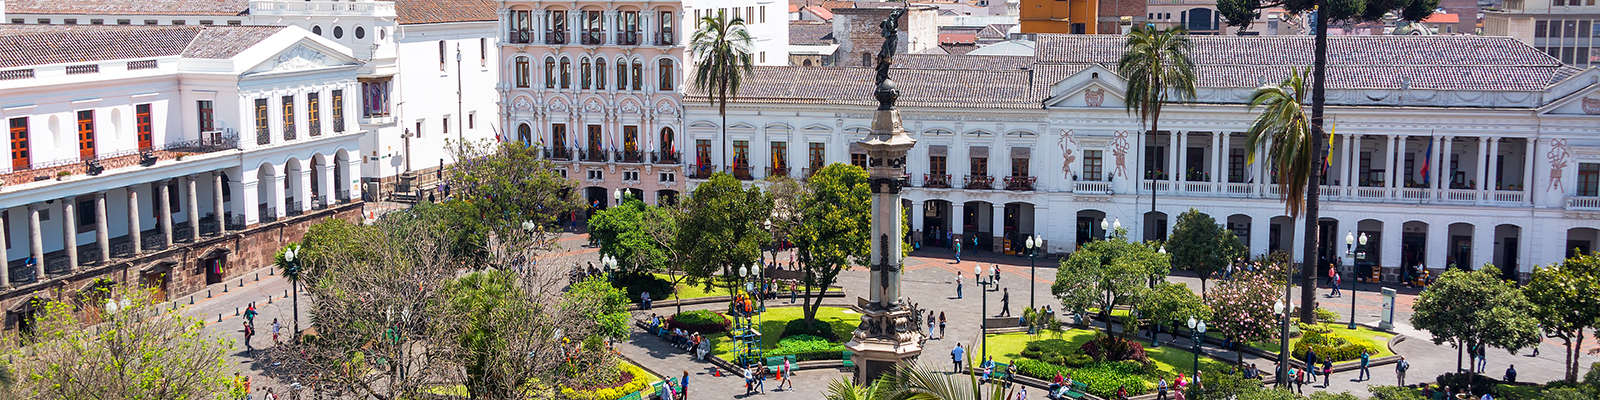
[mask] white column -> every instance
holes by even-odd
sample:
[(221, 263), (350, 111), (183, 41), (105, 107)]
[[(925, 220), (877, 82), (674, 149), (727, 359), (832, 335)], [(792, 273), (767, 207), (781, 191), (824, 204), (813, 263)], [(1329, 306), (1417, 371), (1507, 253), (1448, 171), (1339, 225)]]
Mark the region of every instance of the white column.
[(139, 207), (139, 199), (137, 189), (137, 185), (127, 187), (128, 199), (128, 215), (129, 237), (132, 248), (133, 254), (137, 255), (143, 252), (142, 246), (141, 215)]
[[(1189, 132), (1184, 132), (1178, 135), (1178, 144), (1176, 148), (1177, 154), (1177, 168), (1174, 169), (1175, 173), (1173, 177), (1180, 182), (1187, 182), (1187, 148)], [(1180, 186), (1174, 185), (1173, 191), (1181, 190)]]
[(1210, 163), (1210, 169), (1211, 177), (1208, 181), (1214, 184), (1221, 181), (1219, 178), (1223, 176), (1221, 172), (1221, 161), (1225, 156), (1225, 150), (1221, 144), (1222, 140), (1221, 133), (1217, 132), (1211, 132), (1211, 149), (1212, 159)]
[[(1441, 189), (1450, 189), (1453, 176), (1453, 171), (1451, 167), (1453, 155), (1453, 145), (1454, 137), (1441, 137), (1441, 141), (1439, 163), (1437, 170), (1439, 175), (1438, 186)], [(1439, 197), (1443, 197), (1441, 193)]]
[(295, 196), (295, 200), (298, 204), (300, 211), (305, 212), (311, 210), (313, 205), (311, 197), (311, 169), (307, 168), (301, 168), (299, 172), (297, 192), (297, 196)]
[(318, 192), (321, 193), (321, 206), (327, 206), (333, 204), (334, 193), (333, 170), (333, 166), (325, 165), (319, 165), (313, 168), (318, 178)]
[[(1358, 186), (1360, 176), (1363, 171), (1360, 170), (1360, 163), (1361, 137), (1357, 134), (1348, 134), (1346, 141), (1345, 163), (1344, 186), (1347, 188), (1352, 188)], [(1353, 189), (1346, 190), (1348, 196)]]
[(1271, 215), (1264, 216), (1252, 215), (1251, 218), (1249, 236), (1249, 249), (1248, 254), (1255, 256), (1263, 255), (1267, 254), (1270, 246), (1271, 233), (1270, 229)]
[(1231, 132), (1221, 132), (1219, 165), (1223, 166), (1215, 173), (1218, 182), (1230, 183), (1229, 176), (1231, 172)]
[[(544, 32), (549, 25), (546, 20), (548, 17), (547, 12), (542, 10), (538, 11), (533, 11), (529, 17), (534, 19), (532, 26), (532, 35), (535, 43), (545, 43), (546, 38)], [(538, 65), (542, 65), (542, 60), (540, 60)]]
[(197, 242), (200, 236), (199, 213), (199, 206), (196, 180), (194, 176), (186, 176), (182, 178), (183, 188), (186, 192), (186, 196), (187, 202), (186, 207), (188, 222), (191, 231), (190, 242)]
[(1381, 249), (1381, 265), (1388, 267), (1406, 267), (1401, 265), (1402, 255), (1402, 241), (1404, 234), (1403, 228), (1404, 220), (1385, 220), (1382, 227), (1379, 245)]
[(1004, 234), (1004, 203), (994, 203), (992, 207), (992, 213), (991, 218), (992, 222), (991, 229), (991, 233), (993, 240), (990, 250), (1002, 249)]
[(1501, 178), (1497, 167), (1499, 164), (1499, 151), (1500, 137), (1489, 137), (1489, 150), (1485, 167), (1487, 176), (1483, 181), (1483, 187), (1489, 194), (1492, 201), (1494, 192), (1499, 188), (1498, 182)]
[(99, 261), (103, 263), (108, 261), (112, 258), (110, 241), (109, 236), (109, 225), (107, 219), (107, 200), (105, 192), (100, 192), (95, 194), (96, 236), (96, 241), (100, 255)]
[(964, 203), (959, 201), (951, 200), (951, 212), (947, 219), (950, 221), (951, 230), (952, 236), (959, 236), (964, 234)]
[[(1331, 168), (1327, 169), (1338, 177), (1336, 185), (1331, 179), (1329, 182), (1333, 186), (1349, 186), (1349, 179), (1351, 167), (1350, 160), (1351, 160), (1350, 153), (1351, 141), (1352, 135), (1346, 134), (1343, 138), (1343, 145), (1338, 151), (1339, 159), (1338, 161), (1339, 165), (1338, 169)], [(1334, 151), (1330, 147), (1329, 151)]]
[[(1538, 139), (1529, 137), (1526, 141), (1524, 157), (1525, 165), (1523, 171), (1523, 178), (1522, 182), (1525, 201), (1531, 202), (1533, 200), (1532, 196), (1534, 184), (1533, 183), (1534, 157), (1537, 146)], [(1564, 256), (1564, 252), (1556, 254), (1559, 256)]]
[(1168, 179), (1172, 181), (1172, 189), (1176, 190), (1177, 181), (1181, 178), (1181, 164), (1179, 159), (1181, 151), (1180, 152), (1182, 134), (1172, 131), (1169, 135), (1169, 150), (1170, 156), (1167, 162), (1169, 166), (1166, 170), (1168, 174)]
[(258, 185), (261, 184), (254, 173), (245, 173), (240, 175), (240, 179), (232, 182), (234, 197), (234, 210), (244, 216), (244, 225), (248, 227), (260, 223), (259, 196)]
[(1479, 223), (1474, 225), (1473, 233), (1471, 267), (1475, 269), (1483, 266), (1493, 261), (1495, 239), (1494, 234), (1495, 223)]
[(44, 271), (45, 260), (43, 248), (43, 238), (40, 217), (40, 210), (42, 206), (37, 204), (32, 204), (28, 206), (29, 216), (29, 233), (31, 257), (34, 261), (35, 276), (37, 281), (43, 281), (45, 278), (45, 269)]
[(57, 201), (61, 203), (61, 219), (63, 230), (64, 250), (67, 256), (68, 264), (68, 271), (74, 271), (78, 268), (79, 259), (77, 249), (78, 244), (77, 239), (75, 198), (65, 198)]
[(282, 172), (270, 177), (270, 182), (262, 182), (262, 184), (271, 184), (270, 198), (268, 203), (269, 211), (272, 217), (281, 219), (285, 216), (286, 208), (286, 196), (285, 183), (287, 176)]
[[(10, 243), (7, 224), (2, 222), (7, 220), (0, 217), (0, 254), (4, 253), (3, 248)], [(8, 288), (12, 287), (11, 283), (9, 263), (0, 267), (0, 288)], [(0, 215), (4, 215), (8, 212), (0, 209)], [(9, 261), (7, 256), (5, 261)]]
[(1449, 239), (1448, 221), (1441, 221), (1437, 223), (1429, 223), (1427, 229), (1425, 249), (1425, 264), (1428, 268), (1439, 269), (1445, 268), (1448, 266), (1446, 262)]
[(213, 208), (218, 226), (217, 231), (217, 236), (221, 236), (227, 231), (226, 211), (224, 206), (223, 185), (223, 174), (220, 170), (213, 173)]
[(921, 233), (924, 229), (924, 223), (923, 219), (925, 211), (924, 210), (924, 201), (912, 201), (912, 209), (910, 217), (912, 225), (912, 230), (914, 237), (920, 238)]
[[(1390, 189), (1389, 192), (1397, 186), (1400, 174), (1396, 172), (1400, 169), (1396, 167), (1396, 156), (1399, 151), (1396, 144), (1403, 144), (1398, 135), (1386, 135), (1385, 158), (1384, 166), (1385, 170), (1385, 177), (1384, 187)], [(1383, 254), (1388, 255), (1387, 250)]]
[(168, 247), (172, 247), (172, 191), (168, 190), (169, 186), (167, 181), (155, 182), (158, 188), (155, 192), (160, 193), (157, 198), (161, 199), (160, 204), (157, 208), (156, 220), (161, 221), (161, 239)]

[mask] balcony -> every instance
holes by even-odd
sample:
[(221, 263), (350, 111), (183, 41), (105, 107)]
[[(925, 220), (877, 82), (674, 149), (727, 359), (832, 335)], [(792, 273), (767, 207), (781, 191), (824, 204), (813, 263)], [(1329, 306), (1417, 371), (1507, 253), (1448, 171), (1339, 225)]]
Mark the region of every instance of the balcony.
[(1442, 200), (1450, 202), (1473, 203), (1478, 200), (1478, 191), (1474, 189), (1444, 189), (1442, 195)]
[(507, 38), (508, 42), (516, 44), (527, 44), (531, 42), (532, 38), (531, 32), (528, 30), (522, 30), (512, 30), (508, 32)]
[(1111, 182), (1090, 181), (1075, 181), (1073, 187), (1073, 192), (1077, 194), (1083, 194), (1106, 195), (1112, 194), (1112, 186)]
[(1592, 211), (1600, 211), (1600, 196), (1567, 196), (1565, 204), (1565, 208), (1569, 210)]
[(1213, 185), (1208, 182), (1183, 182), (1183, 190), (1190, 193), (1209, 193), (1213, 191)]
[(554, 45), (562, 45), (567, 44), (567, 34), (565, 30), (547, 30), (545, 33), (545, 44)]
[(581, 33), (581, 44), (586, 45), (599, 45), (604, 43), (603, 32), (596, 30), (592, 31), (586, 31)]
[(1152, 191), (1152, 186), (1154, 187), (1154, 191), (1159, 192), (1171, 192), (1172, 181), (1162, 180), (1151, 181), (1149, 180), (1145, 180), (1140, 183), (1142, 191), (1148, 192)]
[(1427, 188), (1401, 188), (1399, 191), (1399, 198), (1408, 201), (1416, 201), (1418, 202), (1428, 200), (1431, 196), (1431, 191)]
[(664, 31), (657, 35), (655, 43), (658, 46), (676, 46), (673, 33), (669, 29), (668, 31)]
[(993, 190), (994, 177), (983, 175), (967, 175), (965, 178), (964, 189), (985, 190)]
[(787, 166), (780, 166), (776, 167), (766, 167), (766, 176), (770, 177), (777, 176), (789, 176), (790, 170)]
[(687, 173), (687, 176), (692, 179), (707, 179), (715, 172), (716, 168), (715, 166), (708, 164), (692, 164), (690, 169)]
[(655, 164), (679, 164), (681, 161), (681, 157), (679, 152), (651, 152), (651, 162)]
[(726, 172), (732, 175), (739, 180), (752, 180), (753, 178), (751, 168), (747, 165), (738, 165), (726, 168)]
[(572, 159), (572, 151), (565, 147), (546, 147), (544, 150), (545, 157), (554, 160), (559, 160), (566, 161)]
[(639, 44), (639, 40), (640, 34), (636, 31), (626, 31), (618, 34), (617, 40), (617, 44), (631, 46)]
[(587, 162), (607, 162), (605, 151), (601, 150), (593, 150), (577, 149), (576, 152), (580, 161)]
[(1244, 183), (1229, 182), (1223, 184), (1223, 193), (1231, 197), (1246, 197), (1251, 196), (1254, 192), (1254, 184)]
[(1525, 200), (1526, 193), (1522, 191), (1493, 190), (1490, 194), (1492, 201), (1502, 203), (1523, 203)]
[(33, 161), (27, 169), (13, 170), (9, 168), (0, 168), (0, 179), (6, 186), (76, 175), (99, 175), (106, 170), (141, 166), (148, 167), (165, 160), (172, 160), (189, 155), (210, 153), (238, 148), (238, 137), (231, 130), (202, 132), (200, 138), (187, 141), (170, 143), (148, 149), (132, 149), (114, 152), (102, 153), (92, 158), (85, 159), (77, 156), (52, 160)]
[(624, 150), (622, 151), (616, 151), (613, 157), (613, 159), (623, 163), (642, 163), (644, 160), (644, 156), (643, 152), (636, 150), (630, 151)]
[(1017, 191), (1031, 191), (1035, 190), (1036, 177), (1032, 176), (1006, 176), (1004, 180), (1006, 190)]
[(922, 187), (927, 188), (951, 188), (950, 183), (951, 175), (947, 174), (924, 174), (924, 177)]
[(1355, 187), (1353, 195), (1356, 199), (1367, 200), (1375, 200), (1386, 199), (1390, 197), (1390, 194), (1387, 188), (1381, 187)]

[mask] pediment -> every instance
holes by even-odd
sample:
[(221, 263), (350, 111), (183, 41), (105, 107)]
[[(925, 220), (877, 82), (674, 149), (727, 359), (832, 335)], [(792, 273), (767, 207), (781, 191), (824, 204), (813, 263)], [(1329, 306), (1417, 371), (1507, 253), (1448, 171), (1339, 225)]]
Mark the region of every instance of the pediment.
[(1071, 107), (1076, 108), (1124, 108), (1123, 94), (1125, 90), (1125, 81), (1113, 71), (1098, 65), (1093, 65), (1051, 85), (1051, 97), (1044, 102), (1047, 108)]
[(359, 61), (353, 58), (305, 41), (301, 41), (270, 57), (249, 69), (246, 74), (268, 74), (313, 71), (327, 68), (353, 66), (359, 65)]
[[(1562, 83), (1570, 85), (1574, 84), (1581, 85), (1587, 83), (1587, 85), (1576, 88), (1569, 94), (1554, 100), (1540, 109), (1541, 114), (1560, 115), (1569, 115), (1600, 116), (1600, 70), (1592, 69)], [(1557, 90), (1561, 88), (1551, 88)]]

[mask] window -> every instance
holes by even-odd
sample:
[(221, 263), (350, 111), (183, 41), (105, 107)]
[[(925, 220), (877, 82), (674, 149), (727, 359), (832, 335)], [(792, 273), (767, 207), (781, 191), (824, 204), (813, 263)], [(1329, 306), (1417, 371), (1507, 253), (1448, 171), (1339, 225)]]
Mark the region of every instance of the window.
[(568, 141), (566, 133), (566, 125), (561, 123), (552, 124), (551, 128), (552, 144), (563, 149), (568, 145)]
[[(51, 20), (48, 18), (40, 18), (36, 20), (36, 23), (41, 24), (50, 24)], [(151, 21), (147, 21), (147, 24), (155, 24), (153, 20), (149, 20)]]
[(363, 91), (363, 116), (368, 118), (379, 117), (386, 117), (390, 115), (389, 104), (389, 97), (391, 78), (385, 78), (370, 80), (361, 80)]
[(335, 39), (342, 39), (343, 35), (343, 31), (342, 27), (336, 26), (333, 29), (333, 35)]
[(603, 180), (603, 171), (599, 169), (590, 169), (586, 171), (586, 177), (588, 180), (592, 180), (596, 181)]
[(232, 26), (238, 26), (242, 25), (242, 22), (238, 20), (229, 20), (228, 22), (227, 20), (227, 25)]
[(446, 134), (450, 133), (450, 118), (452, 118), (448, 115), (443, 116), (442, 123), (442, 133)]
[(424, 126), (424, 119), (420, 119), (415, 122), (415, 127), (412, 133), (415, 137), (420, 138), (423, 136)]
[(447, 63), (446, 50), (446, 45), (445, 41), (437, 41), (438, 49), (438, 56), (440, 64), (440, 70), (445, 72)]
[(345, 131), (344, 118), (344, 112), (343, 105), (344, 103), (342, 90), (333, 90), (331, 95), (332, 105), (332, 113), (334, 121), (333, 131), (336, 133), (341, 133)]
[(527, 56), (520, 56), (515, 59), (515, 83), (517, 88), (528, 88), (530, 84), (529, 79), (529, 68)]
[(787, 143), (779, 141), (770, 143), (770, 153), (771, 165), (774, 170), (772, 174), (787, 175)]
[(570, 59), (566, 58), (562, 58), (560, 61), (560, 87), (563, 89), (567, 89), (571, 87), (571, 66)]
[(598, 10), (584, 10), (581, 14), (581, 19), (582, 23), (581, 28), (582, 35), (581, 42), (586, 45), (597, 45), (603, 43), (603, 21), (602, 12)]
[(636, 59), (632, 64), (632, 75), (630, 78), (632, 85), (632, 90), (639, 91), (637, 90), (642, 90), (642, 64)]
[(674, 160), (676, 159), (675, 150), (675, 138), (674, 131), (669, 127), (663, 127), (660, 132), (658, 146), (663, 155)]
[[(201, 20), (200, 19), (199, 24), (205, 26), (210, 26), (215, 24), (212, 20)], [(98, 24), (97, 20), (92, 20), (91, 22), (95, 24)]]
[(270, 143), (270, 136), (268, 122), (268, 111), (267, 98), (255, 99), (255, 125), (257, 136), (257, 145), (265, 145)]
[(153, 148), (152, 139), (153, 130), (152, 129), (151, 104), (139, 104), (135, 106), (135, 118), (136, 136), (138, 143), (138, 147), (140, 151), (148, 151)]
[(762, 51), (758, 53), (758, 62), (761, 63), (765, 63), (766, 61), (766, 54), (768, 54), (764, 51)]
[(745, 9), (744, 15), (747, 22), (751, 22), (751, 23), (755, 22), (757, 17), (754, 13), (754, 7), (748, 5)]
[(639, 181), (639, 171), (623, 171), (623, 181), (635, 182)]
[(95, 158), (95, 143), (94, 114), (94, 110), (79, 110), (77, 114), (78, 138), (78, 146), (80, 159), (85, 160), (89, 160)]
[(1101, 181), (1103, 172), (1103, 154), (1101, 150), (1085, 150), (1083, 162), (1083, 176), (1085, 181)]
[(84, 196), (74, 200), (76, 207), (75, 206), (76, 226), (75, 233), (81, 233), (87, 231), (93, 231), (96, 226), (96, 211), (94, 198), (91, 196)]
[(591, 62), (589, 58), (586, 57), (581, 59), (580, 64), (580, 69), (579, 73), (580, 77), (580, 89), (587, 90), (590, 88), (591, 76)]
[(710, 140), (704, 139), (695, 139), (695, 148), (696, 164), (702, 168), (711, 165), (710, 161), (711, 147)]
[[(91, 25), (102, 25), (104, 24), (104, 20), (102, 19), (91, 19), (90, 22)], [(202, 21), (203, 24), (209, 25), (209, 21)]]
[(487, 47), (486, 38), (479, 38), (480, 62), (480, 66), (485, 66), (487, 62)]
[(868, 156), (864, 153), (856, 153), (852, 152), (850, 155), (850, 164), (863, 168), (868, 168)]
[(531, 20), (531, 13), (527, 10), (514, 10), (512, 13), (512, 30), (509, 36), (510, 43), (529, 43), (531, 40), (532, 25)]
[(658, 45), (667, 46), (673, 45), (675, 40), (673, 25), (674, 22), (672, 12), (661, 12), (658, 21), (660, 21), (660, 29), (658, 34), (657, 43)]
[(658, 181), (661, 183), (672, 183), (676, 182), (675, 175), (677, 174), (669, 172), (660, 172), (658, 176)]
[(554, 10), (547, 13), (546, 29), (545, 33), (546, 39), (546, 44), (565, 44), (568, 30), (566, 26), (566, 12), (563, 10)]
[(596, 75), (595, 88), (598, 90), (606, 90), (607, 72), (607, 66), (604, 58), (597, 58), (595, 70)]
[(627, 64), (625, 60), (619, 59), (616, 65), (617, 69), (616, 74), (616, 90), (627, 90)]
[(638, 11), (622, 11), (619, 17), (622, 30), (618, 34), (618, 44), (623, 45), (639, 45), (639, 21), (640, 17)]
[(533, 144), (532, 138), (532, 134), (530, 126), (524, 123), (518, 125), (516, 138), (517, 142), (525, 146)]
[(733, 147), (733, 161), (732, 165), (736, 168), (748, 168), (749, 164), (749, 142), (744, 140), (735, 140), (732, 145)]
[(315, 35), (321, 36), (323, 31), (321, 27), (316, 25), (314, 25), (311, 30)]
[(553, 57), (547, 57), (545, 64), (545, 87), (548, 89), (553, 89), (556, 85), (556, 64)]
[(971, 157), (970, 171), (969, 174), (975, 176), (987, 176), (987, 158), (980, 156), (978, 157)]
[[(156, 20), (144, 20), (143, 23), (145, 25), (158, 25), (158, 21)], [(44, 19), (40, 22), (43, 23), (48, 23), (48, 19)]]
[(1590, 197), (1600, 196), (1600, 163), (1580, 163), (1578, 169), (1577, 196), (1588, 196)]
[(294, 98), (291, 94), (290, 96), (283, 96), (281, 100), (282, 108), (283, 134), (284, 140), (295, 140), (297, 133), (294, 111)]
[(10, 18), (10, 23), (15, 24), (23, 24), (25, 23), (25, 19), (21, 18), (12, 18), (11, 20)]
[(808, 164), (812, 173), (823, 167), (826, 159), (825, 148), (825, 143), (816, 142), (808, 143)]
[(673, 63), (671, 59), (663, 59), (659, 61), (658, 74), (659, 80), (658, 89), (664, 91), (669, 91), (673, 90), (674, 75), (673, 72)]
[(355, 38), (358, 39), (364, 39), (365, 35), (365, 32), (364, 27), (359, 26), (355, 28)]
[(592, 124), (587, 126), (587, 149), (591, 152), (598, 152), (604, 150), (603, 146), (601, 125)]
[(75, 25), (78, 23), (77, 19), (73, 18), (67, 18), (63, 20), (63, 23), (67, 25)]
[(319, 93), (307, 93), (307, 115), (309, 134), (311, 136), (318, 136), (321, 134)]
[(760, 12), (759, 17), (759, 23), (766, 23), (767, 10), (767, 6), (760, 6), (759, 9)]
[(625, 125), (623, 128), (623, 150), (627, 153), (637, 153), (639, 150), (639, 143), (638, 127), (633, 125)]
[(475, 129), (475, 111), (473, 112), (469, 112), (466, 120), (467, 124), (467, 129)]
[(10, 144), (12, 167), (13, 171), (19, 171), (31, 168), (30, 155), (28, 117), (16, 117), (9, 119)]
[(172, 20), (170, 25), (181, 26), (186, 25), (186, 21), (182, 20)]

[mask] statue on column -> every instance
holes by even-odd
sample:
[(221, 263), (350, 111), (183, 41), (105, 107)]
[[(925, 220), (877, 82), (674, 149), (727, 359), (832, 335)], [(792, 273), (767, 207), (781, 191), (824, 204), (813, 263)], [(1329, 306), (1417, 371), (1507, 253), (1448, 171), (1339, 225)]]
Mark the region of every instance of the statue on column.
[(893, 10), (886, 19), (880, 22), (881, 34), (884, 40), (876, 59), (876, 75), (875, 80), (876, 86), (875, 97), (880, 102), (879, 110), (885, 110), (892, 109), (899, 93), (893, 81), (889, 79), (888, 74), (898, 42), (898, 31), (899, 19), (906, 14), (907, 8), (903, 7)]

